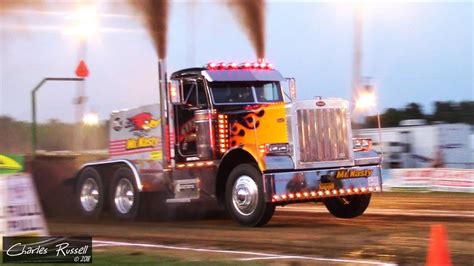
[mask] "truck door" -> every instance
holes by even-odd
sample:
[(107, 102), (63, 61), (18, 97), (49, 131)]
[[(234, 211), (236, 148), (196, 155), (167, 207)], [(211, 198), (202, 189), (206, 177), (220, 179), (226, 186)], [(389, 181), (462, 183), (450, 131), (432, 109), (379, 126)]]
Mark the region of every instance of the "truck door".
[(196, 125), (194, 119), (195, 112), (199, 110), (208, 109), (208, 100), (206, 94), (203, 80), (197, 79), (183, 79), (182, 96), (182, 103), (174, 106), (175, 110), (176, 140), (176, 150), (178, 151), (176, 155), (176, 162), (180, 163), (198, 160), (197, 153), (197, 146)]

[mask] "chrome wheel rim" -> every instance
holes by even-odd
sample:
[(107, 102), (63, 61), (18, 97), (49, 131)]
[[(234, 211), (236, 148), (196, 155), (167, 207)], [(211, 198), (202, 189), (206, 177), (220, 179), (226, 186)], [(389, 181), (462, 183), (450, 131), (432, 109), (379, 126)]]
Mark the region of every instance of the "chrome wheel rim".
[(258, 202), (258, 189), (257, 185), (253, 179), (248, 176), (245, 175), (238, 177), (234, 184), (232, 194), (232, 200), (234, 208), (242, 215), (248, 216), (255, 212)]
[(124, 178), (120, 179), (117, 185), (115, 192), (114, 200), (116, 208), (119, 212), (123, 214), (127, 214), (131, 209), (133, 205), (134, 201), (134, 189), (132, 184), (128, 179)]
[(87, 178), (84, 182), (82, 186), (80, 197), (81, 204), (84, 210), (88, 212), (92, 212), (97, 207), (99, 200), (99, 190), (98, 185), (95, 179), (91, 178)]

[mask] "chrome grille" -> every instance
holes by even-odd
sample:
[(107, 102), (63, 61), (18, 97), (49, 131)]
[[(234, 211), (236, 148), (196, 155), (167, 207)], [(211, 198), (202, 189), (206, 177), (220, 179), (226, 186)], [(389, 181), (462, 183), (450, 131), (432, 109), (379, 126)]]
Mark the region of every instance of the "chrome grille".
[(299, 143), (299, 163), (305, 163), (350, 160), (348, 137), (348, 124), (346, 110), (342, 108), (319, 108), (317, 109), (301, 109), (297, 110), (297, 127)]

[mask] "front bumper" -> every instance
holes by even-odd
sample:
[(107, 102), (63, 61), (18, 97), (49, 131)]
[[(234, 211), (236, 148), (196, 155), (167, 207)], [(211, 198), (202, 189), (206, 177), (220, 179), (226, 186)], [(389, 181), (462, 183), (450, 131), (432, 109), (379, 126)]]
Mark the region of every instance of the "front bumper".
[(285, 204), (293, 202), (308, 201), (316, 201), (326, 197), (334, 197), (361, 194), (367, 194), (382, 191), (382, 182), (381, 169), (379, 165), (370, 165), (368, 166), (361, 166), (337, 168), (326, 169), (306, 170), (286, 172), (266, 173), (263, 175), (264, 181), (264, 188), (267, 202), (274, 202), (278, 204)]

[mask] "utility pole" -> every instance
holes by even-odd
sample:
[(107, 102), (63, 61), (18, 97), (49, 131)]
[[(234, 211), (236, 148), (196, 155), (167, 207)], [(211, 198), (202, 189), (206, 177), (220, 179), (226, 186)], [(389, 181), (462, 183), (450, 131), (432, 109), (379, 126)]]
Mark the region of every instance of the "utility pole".
[[(83, 147), (83, 132), (82, 119), (84, 115), (85, 108), (85, 104), (87, 99), (85, 90), (86, 86), (85, 81), (77, 84), (76, 96), (74, 100), (74, 104), (76, 105), (76, 129), (74, 132), (74, 144), (75, 150), (80, 151)], [(86, 40), (81, 38), (79, 43), (78, 56), (78, 62), (85, 61), (87, 52), (87, 45)]]

